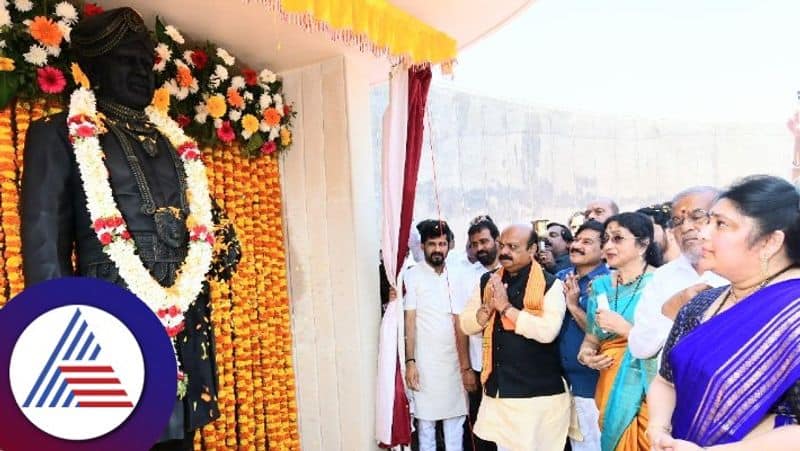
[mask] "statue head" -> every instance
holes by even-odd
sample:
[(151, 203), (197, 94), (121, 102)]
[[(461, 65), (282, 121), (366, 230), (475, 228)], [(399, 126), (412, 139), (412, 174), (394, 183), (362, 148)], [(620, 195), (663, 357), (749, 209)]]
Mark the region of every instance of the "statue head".
[(77, 24), (71, 33), (71, 48), (78, 63), (89, 78), (98, 97), (115, 102), (140, 111), (150, 104), (154, 90), (154, 44), (140, 15), (132, 8), (124, 7), (110, 10), (100, 14), (86, 18)]

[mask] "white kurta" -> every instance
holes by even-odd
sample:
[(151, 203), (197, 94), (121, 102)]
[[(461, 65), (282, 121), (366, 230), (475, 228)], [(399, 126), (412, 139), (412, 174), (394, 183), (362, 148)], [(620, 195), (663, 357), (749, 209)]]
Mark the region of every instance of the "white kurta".
[(419, 375), (420, 390), (412, 392), (414, 398), (416, 417), (425, 420), (438, 420), (467, 415), (466, 395), (463, 385), (456, 346), (454, 323), (463, 303), (461, 296), (461, 285), (457, 271), (444, 271), (439, 275), (426, 263), (420, 263), (408, 271), (405, 277), (406, 295), (404, 301), (404, 310), (416, 310), (415, 360)]

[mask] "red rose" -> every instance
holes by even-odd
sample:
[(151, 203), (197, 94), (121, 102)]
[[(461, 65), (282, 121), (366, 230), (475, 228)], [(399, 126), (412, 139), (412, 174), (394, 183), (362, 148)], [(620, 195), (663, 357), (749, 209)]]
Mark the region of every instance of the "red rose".
[(110, 227), (114, 228), (123, 225), (124, 221), (123, 221), (122, 217), (113, 217), (108, 219), (107, 223)]
[(131, 236), (129, 231), (128, 230), (124, 230), (121, 234), (121, 236), (124, 240), (128, 240), (131, 239)]
[(289, 116), (292, 111), (291, 106), (287, 104), (284, 104), (283, 110), (284, 114), (284, 116)]
[(244, 78), (247, 86), (252, 86), (256, 85), (258, 81), (258, 77), (256, 71), (255, 71), (251, 69), (243, 69), (242, 71), (242, 75)]
[(106, 232), (101, 235), (100, 238), (101, 243), (105, 246), (111, 243), (113, 238), (111, 234)]
[(93, 224), (93, 227), (96, 232), (105, 227), (106, 227), (106, 224), (104, 219), (102, 218), (98, 218), (100, 219), (95, 220)]
[(202, 49), (196, 49), (192, 51), (191, 58), (192, 62), (198, 70), (202, 70), (207, 64), (208, 60), (208, 55)]
[(274, 141), (269, 141), (267, 142), (261, 146), (260, 150), (263, 155), (266, 155), (274, 153), (277, 149), (277, 146)]
[(229, 143), (233, 141), (236, 135), (234, 130), (231, 125), (230, 121), (224, 121), (219, 129), (217, 129), (217, 135), (219, 139), (225, 143)]
[(103, 8), (94, 3), (85, 3), (83, 10), (84, 17), (88, 17), (100, 14), (104, 12)]
[(166, 311), (165, 309), (159, 309), (158, 308), (157, 315), (159, 318), (163, 318), (165, 317), (167, 312)]
[(91, 125), (81, 125), (77, 128), (76, 132), (79, 137), (86, 138), (95, 136), (95, 127)]
[(190, 124), (191, 120), (187, 115), (181, 114), (176, 118), (176, 121), (182, 129), (183, 128), (184, 128)]
[(170, 305), (168, 312), (170, 316), (177, 316), (179, 312), (178, 308), (174, 305), (172, 305), (171, 307)]

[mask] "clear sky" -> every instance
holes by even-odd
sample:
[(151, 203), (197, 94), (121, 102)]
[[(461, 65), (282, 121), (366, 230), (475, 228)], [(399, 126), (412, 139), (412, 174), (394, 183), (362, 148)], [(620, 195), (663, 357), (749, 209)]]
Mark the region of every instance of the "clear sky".
[(648, 117), (710, 121), (784, 122), (796, 107), (796, 93), (800, 88), (800, 0), (537, 0), (527, 11), (494, 33), (461, 52), (453, 81), (442, 80), (472, 92), (565, 110), (616, 113)]

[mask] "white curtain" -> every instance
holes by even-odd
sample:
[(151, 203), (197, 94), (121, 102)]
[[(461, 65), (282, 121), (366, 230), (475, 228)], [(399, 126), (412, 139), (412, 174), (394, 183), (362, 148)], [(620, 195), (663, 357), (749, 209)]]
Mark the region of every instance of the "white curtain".
[[(383, 121), (382, 158), (381, 173), (383, 224), (382, 252), (385, 269), (391, 285), (395, 287), (400, 285), (396, 282), (398, 243), (404, 179), (408, 114), (408, 69), (401, 65), (393, 69), (390, 78), (389, 104), (384, 114)], [(375, 432), (378, 443), (392, 443), (392, 425), (395, 388), (395, 374), (397, 367), (398, 351), (402, 354), (403, 316), (402, 299), (397, 299), (389, 302), (381, 323), (379, 347), (376, 404)], [(402, 295), (402, 290), (398, 289), (398, 294)]]

